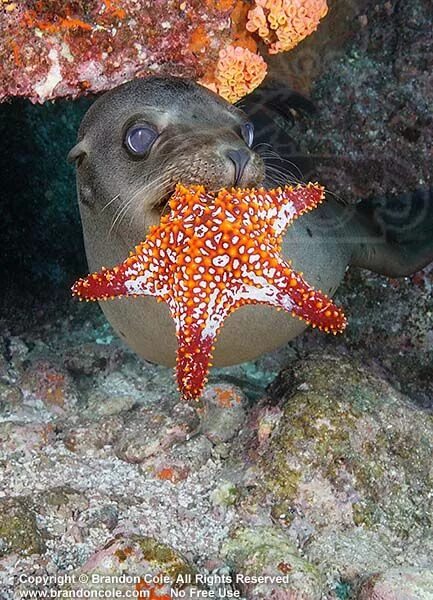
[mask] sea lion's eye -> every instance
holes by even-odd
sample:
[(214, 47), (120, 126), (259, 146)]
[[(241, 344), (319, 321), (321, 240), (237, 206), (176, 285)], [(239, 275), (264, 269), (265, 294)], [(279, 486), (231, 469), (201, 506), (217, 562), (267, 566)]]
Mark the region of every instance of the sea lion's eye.
[(158, 136), (158, 132), (150, 126), (142, 124), (135, 124), (126, 131), (124, 142), (127, 150), (134, 156), (143, 156), (147, 153)]
[(252, 122), (245, 122), (241, 127), (241, 134), (244, 140), (248, 147), (251, 147), (254, 139), (254, 126)]

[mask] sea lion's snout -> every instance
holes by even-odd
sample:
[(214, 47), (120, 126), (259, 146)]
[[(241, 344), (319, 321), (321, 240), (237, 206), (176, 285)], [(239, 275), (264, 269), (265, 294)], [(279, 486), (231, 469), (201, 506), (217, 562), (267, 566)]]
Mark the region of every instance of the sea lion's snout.
[(234, 186), (241, 186), (243, 176), (245, 172), (247, 166), (251, 159), (250, 152), (247, 150), (242, 148), (238, 150), (229, 150), (227, 153), (228, 158), (233, 162), (235, 171), (234, 182)]
[[(111, 218), (110, 231), (120, 231), (124, 222), (131, 229), (140, 228), (142, 236), (148, 226), (158, 221), (176, 184), (202, 184), (212, 191), (225, 187), (253, 187), (261, 184), (266, 176), (262, 158), (253, 150), (254, 128), (244, 113), (212, 92), (191, 81), (175, 78), (152, 77), (129, 82), (105, 94), (92, 105), (81, 124), (78, 143), (69, 156), (77, 165), (79, 190), (91, 190), (92, 202), (85, 201), (80, 193), (82, 211), (91, 210), (100, 223), (100, 213), (104, 210), (104, 219)], [(79, 151), (85, 145), (86, 153)]]
[(216, 191), (224, 187), (255, 187), (263, 182), (265, 171), (262, 159), (253, 149), (249, 148), (239, 132), (220, 127), (202, 129), (198, 126), (181, 134), (173, 135), (166, 140), (156, 144), (152, 154), (154, 161), (164, 165), (165, 172), (170, 173), (173, 186), (179, 181), (186, 185), (201, 184), (211, 191)]

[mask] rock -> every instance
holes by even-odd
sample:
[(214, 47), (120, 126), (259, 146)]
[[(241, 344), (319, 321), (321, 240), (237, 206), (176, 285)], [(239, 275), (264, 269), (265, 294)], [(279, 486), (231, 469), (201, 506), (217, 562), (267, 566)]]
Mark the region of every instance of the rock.
[(82, 516), (88, 508), (89, 504), (87, 498), (79, 491), (65, 485), (63, 486), (55, 487), (40, 494), (35, 498), (35, 502), (38, 513), (38, 517), (44, 528), (51, 537), (63, 536), (73, 543), (82, 541)]
[(266, 445), (271, 436), (271, 435), (275, 428), (278, 424), (282, 416), (282, 411), (277, 407), (266, 407), (259, 412), (257, 420), (257, 440), (260, 448)]
[(32, 362), (30, 367), (25, 372), (20, 382), (20, 386), (26, 396), (30, 396), (37, 401), (41, 401), (49, 410), (58, 415), (62, 415), (69, 411), (74, 407), (78, 400), (78, 395), (73, 381), (69, 374), (51, 359), (40, 358)]
[(429, 569), (418, 569), (414, 568), (410, 569), (399, 569), (395, 568), (385, 572), (374, 575), (363, 585), (359, 595), (359, 600), (433, 600), (433, 570)]
[(241, 390), (231, 384), (219, 384), (209, 385), (205, 390), (203, 398), (205, 409), (201, 425), (201, 431), (208, 439), (214, 443), (228, 442), (235, 437), (245, 421), (246, 417), (245, 409), (246, 399)]
[(119, 416), (110, 416), (101, 418), (97, 421), (84, 421), (77, 425), (66, 427), (62, 434), (62, 438), (66, 448), (72, 452), (79, 454), (96, 453), (106, 446), (111, 446), (119, 439), (124, 427), (123, 419)]
[(298, 544), (305, 545), (306, 556), (326, 572), (333, 571), (335, 575), (352, 582), (401, 561), (419, 561), (420, 539), (427, 545), (433, 523), (433, 509), (431, 456), (433, 452), (433, 416), (414, 407), (385, 381), (377, 378), (357, 363), (340, 356), (313, 356), (294, 365), (296, 384), (290, 374), (284, 394), (284, 372), (275, 385), (279, 396), (274, 398), (272, 387), (269, 394), (282, 406), (283, 414), (260, 451), (256, 464), (262, 472), (257, 476), (262, 483), (250, 499), (251, 505), (269, 503), (273, 506), (272, 513)]
[(112, 395), (107, 397), (100, 392), (96, 392), (89, 397), (89, 405), (87, 411), (89, 413), (93, 413), (95, 417), (117, 415), (123, 412), (125, 412), (133, 408), (136, 403), (136, 399), (129, 395)]
[(63, 361), (64, 365), (69, 371), (75, 375), (97, 375), (102, 372), (109, 372), (118, 367), (125, 355), (125, 350), (117, 343), (109, 344), (87, 343), (69, 347), (64, 354)]
[(126, 377), (120, 370), (115, 371), (108, 373), (103, 377), (99, 377), (97, 381), (89, 395), (85, 415), (92, 419), (98, 418), (101, 416), (113, 415), (128, 411), (136, 405), (142, 404), (146, 397), (144, 385), (141, 381), (133, 382)]
[(198, 426), (198, 418), (195, 411), (191, 406), (184, 404), (177, 404), (170, 414), (161, 410), (143, 408), (136, 411), (130, 411), (127, 415), (122, 433), (122, 437), (116, 445), (115, 452), (120, 459), (131, 463), (141, 463), (147, 459), (156, 456), (160, 457), (162, 453), (178, 442), (185, 441), (188, 437)]
[(88, 527), (99, 527), (102, 523), (110, 532), (117, 526), (119, 517), (119, 513), (118, 509), (115, 505), (111, 504), (107, 504), (99, 507), (88, 515), (87, 521)]
[[(283, 600), (292, 600), (297, 597), (306, 600), (320, 600), (322, 596), (322, 585), (320, 573), (315, 567), (300, 556), (296, 548), (284, 534), (279, 529), (271, 527), (260, 527), (248, 528), (237, 529), (228, 541), (223, 544), (222, 553), (235, 572), (235, 581), (239, 586), (243, 594), (249, 599), (258, 599), (277, 598)], [(242, 579), (245, 577), (270, 576), (269, 583), (251, 582)]]
[(188, 589), (186, 582), (188, 578), (194, 579), (194, 571), (185, 558), (168, 546), (159, 542), (153, 538), (133, 534), (126, 536), (118, 536), (89, 558), (87, 562), (76, 572), (77, 583), (72, 585), (72, 589), (97, 590), (112, 590), (114, 577), (118, 575), (119, 581), (115, 586), (116, 590), (127, 592), (148, 592), (146, 597), (163, 598), (171, 598), (171, 588)]
[(39, 500), (48, 506), (57, 507), (67, 506), (72, 514), (72, 512), (76, 515), (84, 510), (88, 507), (88, 503), (78, 491), (68, 486), (61, 487), (52, 488), (39, 497)]
[(46, 424), (40, 423), (23, 423), (6, 421), (0, 423), (0, 446), (2, 453), (22, 451), (23, 452), (30, 452), (41, 449), (51, 444), (55, 441), (55, 432), (53, 427), (50, 423)]
[(41, 554), (44, 550), (44, 546), (41, 533), (37, 526), (35, 514), (26, 499), (22, 498), (15, 498), (11, 499), (0, 500), (0, 558), (12, 554), (17, 554), (23, 556), (34, 554)]
[(362, 579), (376, 572), (379, 567), (383, 569), (392, 567), (395, 563), (395, 553), (391, 542), (385, 535), (366, 530), (360, 526), (348, 531), (333, 532), (331, 531), (314, 537), (314, 530), (309, 532), (311, 537), (306, 548), (306, 554), (313, 563), (319, 565), (321, 570), (331, 576), (337, 581), (341, 579), (349, 583), (352, 587), (357, 588)]
[(22, 402), (23, 396), (21, 391), (19, 387), (15, 385), (11, 385), (0, 381), (0, 410), (5, 412), (14, 408)]
[(189, 439), (183, 439), (168, 447), (162, 448), (160, 452), (157, 452), (146, 458), (140, 466), (140, 470), (146, 474), (150, 474), (157, 479), (164, 481), (169, 481), (176, 484), (187, 479), (189, 475), (197, 473), (201, 467), (205, 465), (212, 455), (213, 447), (210, 441), (205, 437), (201, 435), (197, 435)]
[(22, 339), (17, 336), (11, 336), (8, 341), (8, 352), (10, 356), (10, 362), (13, 368), (18, 372), (22, 370), (24, 361), (27, 359), (29, 353), (29, 349), (26, 343)]
[(188, 477), (189, 473), (189, 469), (181, 464), (170, 463), (154, 468), (154, 476), (159, 479), (165, 481), (169, 481), (176, 484), (184, 480)]

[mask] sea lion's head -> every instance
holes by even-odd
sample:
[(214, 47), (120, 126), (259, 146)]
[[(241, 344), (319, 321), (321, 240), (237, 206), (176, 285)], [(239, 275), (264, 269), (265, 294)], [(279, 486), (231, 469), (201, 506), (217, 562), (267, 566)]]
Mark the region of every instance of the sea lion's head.
[(71, 150), (69, 158), (77, 164), (79, 201), (90, 211), (106, 211), (111, 214), (114, 228), (132, 220), (141, 230), (158, 222), (176, 183), (180, 181), (185, 184), (203, 184), (211, 191), (233, 186), (247, 187), (260, 185), (264, 178), (264, 165), (262, 159), (252, 148), (254, 137), (253, 127), (244, 113), (209, 90), (191, 81), (177, 78), (150, 77), (129, 82), (103, 95), (91, 106), (80, 126), (77, 145)]

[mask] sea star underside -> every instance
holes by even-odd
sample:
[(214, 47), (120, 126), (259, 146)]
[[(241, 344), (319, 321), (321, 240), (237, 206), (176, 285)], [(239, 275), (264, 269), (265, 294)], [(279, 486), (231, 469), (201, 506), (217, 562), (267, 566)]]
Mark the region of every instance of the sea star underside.
[(282, 309), (319, 329), (336, 334), (344, 330), (347, 321), (342, 311), (323, 293), (310, 287), (299, 273), (292, 270), (290, 261), (286, 261), (281, 257), (282, 235), (296, 218), (318, 206), (324, 200), (324, 190), (320, 185), (310, 184), (271, 190), (259, 189), (231, 189), (208, 194), (203, 186), (185, 187), (179, 183), (169, 202), (169, 213), (161, 218), (160, 224), (150, 228), (148, 236), (123, 263), (112, 268), (102, 270), (76, 282), (72, 289), (74, 295), (86, 300), (107, 300), (115, 297), (149, 295), (167, 303), (175, 323), (178, 342), (177, 361), (177, 379), (180, 392), (185, 400), (198, 400), (205, 384), (218, 331), (229, 314), (243, 305), (262, 303)]

